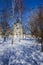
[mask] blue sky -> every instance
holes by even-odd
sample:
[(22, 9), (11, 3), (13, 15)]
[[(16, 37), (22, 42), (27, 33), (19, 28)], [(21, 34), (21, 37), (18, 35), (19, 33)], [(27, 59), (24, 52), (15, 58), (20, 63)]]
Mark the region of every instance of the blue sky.
[[(35, 8), (36, 6), (40, 6), (42, 4), (43, 5), (43, 0), (23, 0), (23, 4), (25, 9), (25, 12), (23, 16), (24, 16), (23, 20), (25, 20), (23, 22), (23, 24), (26, 23), (26, 21), (28, 21), (29, 11), (30, 8)], [(6, 5), (7, 5), (7, 0), (0, 0), (0, 10), (6, 8)], [(9, 5), (8, 6), (11, 7), (11, 0), (8, 0), (9, 1)], [(25, 21), (25, 22), (24, 22)]]
[(23, 0), (26, 7), (28, 10), (30, 7), (34, 8), (36, 6), (40, 6), (38, 5), (43, 4), (43, 0)]
[[(23, 0), (23, 3), (26, 9), (29, 9), (30, 7), (34, 8), (32, 7), (39, 6), (41, 4), (43, 4), (43, 0)], [(0, 9), (3, 8), (7, 7), (6, 6), (6, 1), (8, 0), (0, 0)], [(9, 4), (11, 4), (11, 0), (9, 0)]]

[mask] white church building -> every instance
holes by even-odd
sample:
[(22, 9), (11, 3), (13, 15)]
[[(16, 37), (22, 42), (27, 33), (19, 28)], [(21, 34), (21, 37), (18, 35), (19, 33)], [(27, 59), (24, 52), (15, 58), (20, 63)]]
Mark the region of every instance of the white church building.
[(22, 23), (18, 20), (13, 26), (13, 37), (16, 38), (23, 38), (23, 30)]

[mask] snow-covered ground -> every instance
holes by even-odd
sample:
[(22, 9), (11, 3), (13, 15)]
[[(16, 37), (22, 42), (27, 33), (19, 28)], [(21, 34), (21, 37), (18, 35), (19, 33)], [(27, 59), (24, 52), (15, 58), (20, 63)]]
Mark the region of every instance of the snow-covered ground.
[(4, 41), (1, 45), (0, 43), (0, 65), (43, 65), (43, 53), (41, 51), (41, 45), (40, 44), (36, 44), (38, 43), (34, 40), (36, 39), (30, 38), (26, 38), (28, 39), (15, 39), (13, 42), (15, 43), (12, 44), (12, 39), (7, 39), (5, 43)]

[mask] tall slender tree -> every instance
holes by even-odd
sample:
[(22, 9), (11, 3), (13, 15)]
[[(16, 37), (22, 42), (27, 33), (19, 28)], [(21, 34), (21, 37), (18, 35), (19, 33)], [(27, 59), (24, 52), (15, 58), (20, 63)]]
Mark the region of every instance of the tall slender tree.
[(22, 0), (12, 0), (12, 4), (13, 12), (13, 18), (15, 14), (16, 18), (16, 22), (18, 19), (21, 21), (23, 9), (24, 7), (23, 8), (23, 4)]

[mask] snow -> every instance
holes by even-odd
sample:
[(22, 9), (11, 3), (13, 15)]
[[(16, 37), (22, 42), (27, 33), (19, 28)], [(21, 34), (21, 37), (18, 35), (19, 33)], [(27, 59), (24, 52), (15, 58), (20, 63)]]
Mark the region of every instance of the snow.
[(3, 43), (3, 38), (0, 38), (0, 43)]
[(27, 38), (25, 39), (15, 39), (13, 42), (15, 43), (12, 44), (12, 39), (8, 39), (4, 42), (0, 44), (0, 65), (43, 65), (43, 53), (41, 51), (41, 45), (36, 42), (35, 39), (31, 38)]

